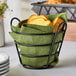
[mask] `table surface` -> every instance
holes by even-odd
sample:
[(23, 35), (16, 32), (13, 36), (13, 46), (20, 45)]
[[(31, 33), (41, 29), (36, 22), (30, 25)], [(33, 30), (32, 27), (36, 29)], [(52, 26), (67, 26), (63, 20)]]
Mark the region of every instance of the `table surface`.
[(8, 32), (10, 31), (10, 22), (11, 18), (13, 18), (15, 16), (19, 18), (20, 18), (20, 12), (18, 11), (22, 10), (18, 7), (16, 6), (18, 6), (17, 3), (19, 3), (19, 0), (16, 0), (16, 1), (13, 6), (11, 6), (14, 1), (15, 0), (8, 0), (8, 4), (10, 7), (9, 9), (14, 11), (12, 12), (8, 10), (7, 11), (5, 14), (4, 24), (5, 28), (5, 40), (6, 44), (5, 47), (0, 47), (0, 52), (8, 54), (10, 58), (10, 70), (8, 74), (6, 75), (9, 76), (65, 76), (63, 75), (68, 76), (74, 76), (76, 73), (76, 42), (66, 41), (64, 41), (61, 51), (59, 58), (59, 62), (56, 67), (52, 68), (53, 69), (38, 70), (33, 70), (27, 69), (22, 67), (19, 61), (17, 52), (12, 38), (10, 36)]
[(59, 58), (59, 62), (56, 67), (55, 67), (51, 69), (38, 70), (34, 70), (23, 68), (19, 61), (17, 52), (15, 47), (14, 42), (8, 41), (7, 43), (6, 41), (6, 46), (5, 47), (1, 47), (0, 49), (0, 53), (1, 52), (8, 54), (10, 57), (10, 70), (8, 74), (6, 75), (9, 76), (51, 76), (49, 75), (54, 76), (65, 76), (63, 75), (68, 76), (72, 76), (76, 74), (76, 42), (74, 42), (64, 41), (61, 51)]

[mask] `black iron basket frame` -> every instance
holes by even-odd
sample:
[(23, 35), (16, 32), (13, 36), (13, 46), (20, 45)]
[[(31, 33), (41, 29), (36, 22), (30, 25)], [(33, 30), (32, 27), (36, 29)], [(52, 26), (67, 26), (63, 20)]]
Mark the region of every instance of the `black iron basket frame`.
[[(17, 42), (14, 40), (17, 51), (20, 63), (24, 66), (23, 67), (30, 69), (41, 69), (52, 68), (54, 66), (49, 66), (49, 63), (50, 57), (55, 55), (59, 56), (62, 45), (64, 38), (67, 27), (67, 23), (66, 22), (62, 22), (57, 29), (55, 33), (51, 33), (37, 34), (25, 33), (21, 33), (13, 31), (13, 29), (11, 27), (12, 32), (17, 33), (15, 34), (28, 35), (54, 35), (54, 39), (53, 37), (52, 42), (51, 44), (40, 45), (28, 45)], [(22, 54), (20, 54), (19, 50), (18, 45), (27, 46), (32, 46), (30, 47), (36, 46), (34, 47), (39, 46), (37, 47), (42, 46), (49, 46), (50, 45), (51, 47), (49, 53), (49, 55), (33, 56)], [(48, 57), (47, 65), (42, 67), (38, 68), (33, 67), (22, 64), (21, 55), (27, 57), (32, 57), (33, 58), (38, 57), (36, 58), (41, 57)], [(52, 46), (56, 44), (60, 44), (59, 47), (59, 52), (58, 50), (55, 54), (51, 54), (53, 50)], [(57, 42), (55, 42), (55, 39), (58, 33), (59, 34), (60, 33), (63, 33), (63, 36), (61, 41)], [(15, 17), (13, 18), (12, 18), (10, 23), (11, 25), (12, 27), (13, 25), (13, 20), (16, 20), (20, 22), (21, 21), (17, 18)], [(64, 27), (63, 31), (58, 32), (59, 29), (62, 24), (64, 25), (63, 29)]]
[[(67, 5), (61, 6), (63, 5), (56, 4), (54, 5), (42, 4), (47, 1), (42, 1), (44, 2), (31, 3), (31, 5), (35, 6), (39, 6), (40, 8), (38, 12), (38, 15), (40, 15), (42, 11), (43, 7), (47, 13), (45, 14), (47, 15), (51, 14), (50, 13), (51, 8), (53, 7), (56, 11), (58, 13), (66, 12), (67, 9), (69, 11), (71, 15), (70, 19), (67, 20), (70, 21), (76, 21), (76, 14), (75, 16), (76, 10), (76, 5), (69, 4)], [(61, 11), (57, 9), (57, 7), (61, 7), (63, 9)], [(73, 13), (70, 9), (71, 8), (75, 9)], [(48, 6), (48, 10), (47, 8)], [(72, 20), (72, 18), (73, 18), (73, 19)]]

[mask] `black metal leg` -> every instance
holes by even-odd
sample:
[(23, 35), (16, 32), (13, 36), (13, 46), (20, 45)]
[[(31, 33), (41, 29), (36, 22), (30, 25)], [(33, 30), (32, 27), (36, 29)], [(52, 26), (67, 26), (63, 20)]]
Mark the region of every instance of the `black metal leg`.
[(59, 12), (63, 13), (61, 12), (66, 12), (66, 8), (64, 7), (61, 8), (63, 9)]
[(43, 6), (41, 6), (39, 11), (38, 15), (40, 15), (42, 10)]
[[(76, 18), (75, 14), (76, 16), (76, 10), (75, 8), (73, 15), (74, 13), (74, 15)], [(73, 18), (72, 15), (71, 18)]]
[(46, 15), (49, 15), (50, 13), (50, 11), (52, 7), (48, 7), (48, 10), (47, 7), (44, 6), (45, 9), (47, 13)]
[(59, 56), (60, 52), (63, 42), (66, 31), (67, 27), (67, 24), (65, 22), (64, 25), (66, 25), (64, 28), (65, 31), (63, 32), (62, 41), (60, 44), (59, 50), (59, 54), (58, 54)]
[(54, 44), (56, 39), (58, 30), (62, 24), (64, 25), (64, 29), (65, 31), (63, 33), (62, 40), (61, 40), (58, 52), (57, 56), (58, 54), (58, 57), (62, 46), (65, 34), (67, 28), (67, 24), (63, 22), (64, 23), (61, 23), (57, 29), (57, 31), (56, 31), (54, 36), (53, 37), (51, 47), (49, 53), (47, 64), (48, 67), (49, 65), (50, 58), (50, 54), (52, 54), (53, 50), (53, 46), (56, 44)]
[(56, 8), (58, 7), (54, 7), (58, 14), (59, 13), (61, 12)]
[(16, 44), (16, 40), (15, 42), (14, 40), (17, 51), (20, 62), (22, 65), (22, 61), (20, 55), (20, 54), (17, 43)]
[(67, 9), (71, 14), (74, 19), (76, 19), (75, 14), (76, 13), (73, 13), (68, 7)]

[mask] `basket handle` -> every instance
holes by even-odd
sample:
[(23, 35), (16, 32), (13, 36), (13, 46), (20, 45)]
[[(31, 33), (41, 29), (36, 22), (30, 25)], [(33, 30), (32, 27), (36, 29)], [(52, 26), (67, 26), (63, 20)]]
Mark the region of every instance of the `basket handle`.
[(15, 17), (11, 19), (10, 24), (12, 27), (13, 25), (13, 21), (16, 20), (19, 22), (21, 22), (19, 21), (21, 20), (16, 17)]

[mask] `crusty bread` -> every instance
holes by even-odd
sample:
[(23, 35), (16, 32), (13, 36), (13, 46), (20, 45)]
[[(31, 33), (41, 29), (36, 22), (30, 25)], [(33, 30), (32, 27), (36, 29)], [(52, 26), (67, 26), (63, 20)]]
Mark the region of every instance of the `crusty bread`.
[(46, 20), (48, 19), (46, 16), (42, 15), (34, 15), (30, 16), (30, 17), (27, 22), (28, 23), (34, 19), (40, 18), (41, 17)]
[[(52, 23), (46, 16), (42, 15), (33, 15), (28, 19), (27, 23), (29, 24), (33, 24), (45, 26), (52, 26)], [(36, 17), (35, 18), (35, 16), (36, 16)]]
[(72, 4), (76, 4), (76, 0), (48, 0), (43, 4), (56, 4), (65, 3)]
[(45, 4), (58, 4), (62, 3), (62, 0), (49, 0), (44, 3)]
[(47, 0), (50, 2), (59, 1), (57, 2), (62, 2), (62, 0)]
[(35, 24), (38, 25), (47, 26), (52, 25), (51, 21), (49, 20), (45, 20), (42, 18), (36, 18), (31, 21), (27, 23), (31, 24)]
[(43, 3), (45, 4), (51, 4), (47, 1), (45, 2)]
[[(46, 16), (42, 15), (33, 15), (31, 16), (30, 17), (27, 22), (28, 24), (32, 24), (44, 26), (54, 26), (54, 31), (52, 32), (56, 32), (57, 29), (59, 25), (60, 24), (65, 21), (63, 20), (62, 19), (58, 17), (53, 20), (53, 22), (50, 21)], [(61, 30), (63, 26), (62, 24), (61, 26), (58, 31), (58, 32), (61, 31)], [(35, 18), (35, 16), (36, 16), (36, 17)]]
[(76, 0), (72, 0), (73, 3), (76, 4)]
[(66, 3), (73, 4), (73, 0), (62, 0)]
[(42, 15), (39, 16), (41, 17), (45, 20), (49, 20), (46, 16)]
[(61, 4), (61, 2), (57, 1), (51, 2), (47, 1), (43, 4)]
[(55, 1), (50, 3), (54, 4), (61, 4), (63, 2)]
[(27, 23), (34, 19), (35, 18), (37, 18), (37, 15), (31, 15), (28, 20)]
[[(54, 19), (53, 24), (54, 27), (54, 31), (55, 33), (57, 29), (60, 23), (61, 24), (61, 23), (65, 21), (58, 17)], [(58, 32), (62, 29), (63, 25), (62, 24), (60, 28), (59, 28)]]

